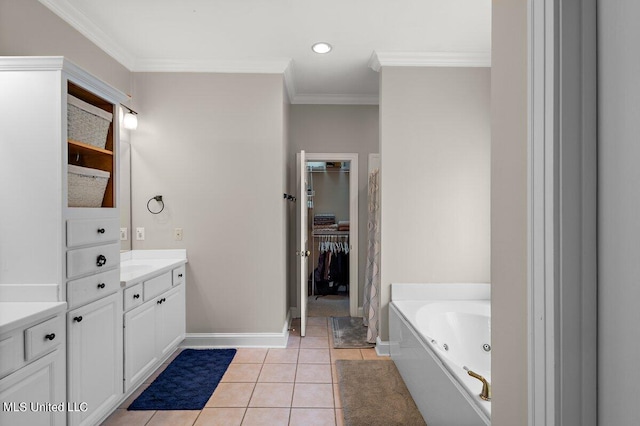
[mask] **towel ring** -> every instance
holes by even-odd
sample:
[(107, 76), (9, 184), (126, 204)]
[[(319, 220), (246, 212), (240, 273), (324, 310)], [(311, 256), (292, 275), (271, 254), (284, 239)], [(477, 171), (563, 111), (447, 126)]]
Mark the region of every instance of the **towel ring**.
[[(155, 215), (161, 213), (164, 209), (164, 203), (162, 197), (162, 195), (157, 195), (148, 200), (147, 204), (147, 208), (150, 213)], [(152, 211), (150, 207), (150, 202), (153, 200), (155, 200), (162, 205), (160, 210), (156, 212)]]

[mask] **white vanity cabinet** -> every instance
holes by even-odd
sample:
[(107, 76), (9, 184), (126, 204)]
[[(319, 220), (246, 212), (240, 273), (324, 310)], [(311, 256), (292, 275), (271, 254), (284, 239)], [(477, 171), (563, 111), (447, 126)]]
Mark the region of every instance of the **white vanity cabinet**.
[(69, 425), (94, 425), (112, 409), (119, 400), (122, 394), (122, 300), (121, 291), (111, 295), (70, 311), (67, 314), (68, 344), (68, 376), (69, 380), (68, 399), (71, 404), (86, 404), (86, 410), (69, 411)]
[(157, 333), (156, 320), (156, 303), (152, 301), (138, 307), (124, 314), (124, 324), (125, 328), (124, 337), (124, 345), (125, 349), (124, 362), (124, 392), (128, 391), (132, 385), (137, 383), (144, 378), (149, 369), (157, 363), (158, 359), (156, 348), (156, 337)]
[[(171, 270), (147, 277), (144, 281), (127, 287), (124, 292), (124, 299), (125, 309), (130, 308), (124, 315), (124, 392), (128, 391), (151, 373), (165, 359), (172, 353), (185, 336), (185, 294), (184, 265)], [(174, 285), (173, 276), (181, 275)]]
[(156, 305), (156, 319), (158, 328), (156, 334), (156, 346), (159, 356), (163, 358), (169, 355), (185, 337), (185, 298), (184, 285), (179, 285), (166, 292), (161, 298), (162, 302)]
[(25, 324), (0, 334), (0, 401), (2, 405), (0, 412), (0, 425), (31, 426), (61, 426), (66, 424), (66, 415), (67, 407), (65, 395), (65, 325), (63, 308), (54, 316), (47, 315), (31, 320)]

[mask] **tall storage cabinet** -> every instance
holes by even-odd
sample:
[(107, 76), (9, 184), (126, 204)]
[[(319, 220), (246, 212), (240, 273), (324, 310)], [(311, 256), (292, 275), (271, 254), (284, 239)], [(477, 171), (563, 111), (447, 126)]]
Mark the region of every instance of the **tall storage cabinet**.
[(74, 412), (69, 412), (69, 425), (82, 424), (93, 425), (106, 413), (110, 411), (119, 398), (123, 391), (122, 372), (123, 365), (122, 338), (122, 297), (120, 293), (116, 293), (68, 312), (67, 323), (69, 334), (69, 345), (67, 354), (69, 383), (68, 390), (68, 398), (70, 402), (86, 403), (87, 412), (80, 409)]
[[(67, 399), (70, 404), (88, 403), (77, 411), (68, 413), (68, 425), (96, 424), (122, 394), (122, 295), (119, 280), (118, 141), (119, 128), (117, 119), (120, 103), (126, 101), (126, 95), (92, 76), (62, 57), (0, 57), (0, 182), (0, 198), (5, 206), (0, 213), (0, 284), (58, 284), (58, 301), (67, 301)], [(34, 302), (40, 296), (34, 293)]]

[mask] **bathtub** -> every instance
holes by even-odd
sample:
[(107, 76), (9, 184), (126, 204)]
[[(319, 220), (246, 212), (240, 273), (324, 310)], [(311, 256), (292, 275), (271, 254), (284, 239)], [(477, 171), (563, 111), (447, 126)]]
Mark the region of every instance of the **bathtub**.
[(468, 375), (467, 369), (479, 374), (491, 384), (490, 293), (490, 285), (470, 283), (448, 284), (392, 284), (392, 301), (390, 305), (390, 353), (421, 413), (429, 426), (473, 426), (490, 425), (491, 403), (480, 398), (482, 382)]

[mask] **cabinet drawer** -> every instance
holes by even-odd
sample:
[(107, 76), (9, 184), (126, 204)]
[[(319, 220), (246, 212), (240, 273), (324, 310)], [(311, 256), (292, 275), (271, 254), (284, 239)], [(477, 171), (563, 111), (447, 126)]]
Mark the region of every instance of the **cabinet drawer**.
[(17, 330), (0, 336), (0, 378), (14, 371), (22, 364), (23, 356), (23, 337), (22, 330)]
[(172, 287), (172, 277), (171, 272), (167, 272), (159, 276), (144, 282), (144, 299), (145, 301), (149, 300), (167, 290)]
[(119, 234), (120, 220), (116, 218), (114, 219), (77, 219), (67, 221), (67, 247), (75, 247), (83, 245), (96, 244), (100, 244), (110, 242), (114, 242), (119, 240)]
[(185, 267), (184, 265), (182, 266), (177, 268), (172, 271), (173, 275), (173, 284), (174, 286), (185, 282)]
[(110, 271), (71, 281), (67, 283), (67, 301), (70, 307), (75, 307), (83, 304), (103, 297), (113, 293), (119, 290), (120, 286), (119, 270), (115, 269)]
[(25, 330), (25, 360), (28, 362), (52, 350), (64, 340), (65, 322), (63, 316), (57, 316)]
[(135, 285), (124, 290), (124, 311), (127, 311), (132, 308), (142, 304), (143, 300), (142, 293), (143, 295), (143, 285), (144, 284), (140, 283)]
[(67, 251), (67, 277), (72, 278), (86, 274), (98, 272), (112, 268), (118, 265), (120, 260), (120, 243), (112, 244)]

